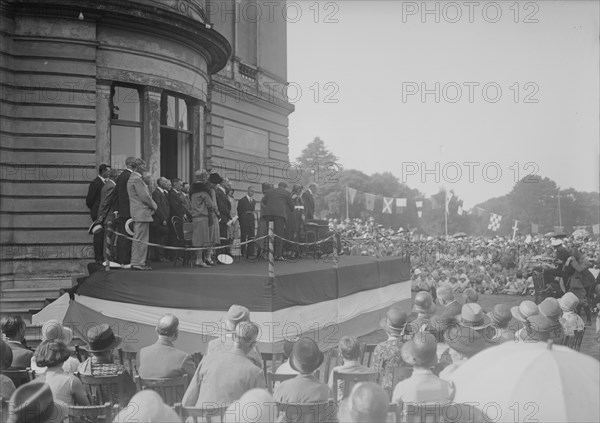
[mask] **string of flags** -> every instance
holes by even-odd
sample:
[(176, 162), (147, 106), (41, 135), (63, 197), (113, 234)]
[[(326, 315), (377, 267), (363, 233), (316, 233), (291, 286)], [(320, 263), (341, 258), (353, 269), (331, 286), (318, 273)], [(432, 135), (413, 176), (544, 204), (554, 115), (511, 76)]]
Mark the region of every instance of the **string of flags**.
[[(378, 198), (382, 199), (381, 206), (382, 204), (381, 213), (386, 214), (403, 214), (408, 205), (408, 198), (393, 198), (364, 192), (365, 206), (368, 211), (374, 211)], [(487, 229), (493, 232), (497, 232), (500, 228), (503, 217), (502, 215), (490, 212), (490, 217)], [(471, 214), (481, 217), (487, 214), (486, 210), (480, 207), (475, 207), (468, 212), (460, 204), (456, 213), (460, 216)], [(589, 230), (595, 235), (600, 235), (600, 224), (582, 225), (573, 227), (574, 230), (582, 229)], [(347, 191), (349, 204), (353, 204), (359, 191), (347, 186)], [(422, 219), (423, 211), (423, 200), (415, 200), (414, 203), (417, 210), (418, 217)], [(542, 233), (542, 225), (531, 223), (531, 234), (538, 234)], [(513, 220), (512, 234), (514, 239), (519, 229), (519, 220)], [(445, 202), (445, 212), (449, 215), (449, 205), (453, 195), (446, 195)], [(560, 234), (565, 233), (565, 226), (555, 226), (551, 228), (555, 233)], [(441, 205), (432, 196), (431, 201), (432, 209), (441, 208)]]

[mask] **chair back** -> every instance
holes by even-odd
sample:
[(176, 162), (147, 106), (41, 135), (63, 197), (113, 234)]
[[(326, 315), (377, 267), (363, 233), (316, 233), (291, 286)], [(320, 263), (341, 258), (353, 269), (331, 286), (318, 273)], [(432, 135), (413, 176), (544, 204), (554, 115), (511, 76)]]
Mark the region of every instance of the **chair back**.
[(3, 370), (1, 373), (11, 379), (16, 388), (22, 385), (31, 381), (35, 378), (35, 372), (31, 369), (11, 369)]
[[(336, 400), (347, 397), (356, 383), (363, 382), (373, 382), (377, 383), (379, 378), (379, 372), (359, 373), (353, 373), (334, 371), (333, 374), (333, 398)], [(339, 395), (338, 389), (342, 388), (342, 395)]]
[(69, 423), (112, 423), (113, 418), (118, 412), (118, 408), (113, 406), (108, 402), (103, 405), (85, 406), (68, 406), (67, 413)]
[(120, 364), (127, 368), (131, 376), (134, 376), (137, 372), (136, 362), (137, 358), (137, 352), (131, 351), (125, 351), (121, 349), (118, 349), (118, 352)]
[(547, 290), (545, 284), (543, 276), (543, 272), (539, 272), (533, 271), (532, 276), (534, 287), (534, 300), (537, 305), (544, 299), (545, 299)]
[(318, 403), (277, 403), (278, 410), (282, 415), (282, 421), (288, 423), (332, 423), (337, 421), (337, 407), (335, 402), (331, 400), (330, 401)]
[(361, 350), (360, 363), (366, 367), (370, 367), (373, 354), (377, 344), (361, 344)]
[(582, 342), (586, 330), (585, 326), (584, 329), (580, 331), (575, 331), (575, 334), (572, 336), (566, 336), (563, 343), (566, 346), (577, 351), (580, 351)]
[(171, 223), (176, 237), (178, 241), (183, 242), (184, 240), (183, 220), (179, 217), (174, 215), (171, 219)]
[(324, 364), (325, 362), (324, 373), (324, 378), (323, 382), (328, 385), (328, 381), (332, 368), (341, 364), (341, 359), (338, 348), (334, 347), (329, 350), (325, 353), (325, 357)]
[(277, 374), (270, 371), (268, 371), (267, 374), (267, 387), (269, 391), (271, 394), (274, 392), (275, 384), (279, 382), (282, 382), (287, 380), (292, 379), (298, 375), (294, 374)]
[(401, 416), (400, 409), (397, 403), (389, 403), (388, 409), (387, 422), (390, 423), (400, 423), (401, 421)]
[(85, 392), (91, 405), (102, 405), (106, 403), (126, 405), (126, 397), (124, 387), (123, 374), (107, 376), (94, 376), (77, 374), (82, 383)]
[(385, 390), (389, 393), (388, 394), (391, 401), (391, 397), (392, 399), (393, 390), (398, 383), (403, 380), (408, 379), (412, 375), (413, 369), (412, 367), (394, 367), (393, 371), (391, 388)]
[(265, 380), (267, 380), (268, 376), (267, 372), (269, 371), (268, 363), (270, 363), (270, 372), (275, 373), (277, 368), (279, 364), (283, 362), (283, 353), (269, 353), (261, 352), (261, 356), (263, 363), (263, 369)]
[(195, 407), (184, 407), (181, 403), (177, 403), (174, 407), (175, 412), (179, 415), (182, 421), (187, 422), (189, 418), (195, 423), (199, 421), (206, 421), (206, 423), (223, 422), (223, 418), (228, 406), (199, 408)]
[(411, 403), (402, 403), (403, 413), (403, 422), (408, 423), (439, 423), (443, 422), (444, 410), (444, 405), (435, 403), (428, 404), (428, 403), (419, 404)]
[(139, 390), (150, 389), (156, 391), (162, 398), (165, 403), (170, 406), (174, 406), (176, 403), (180, 403), (187, 388), (189, 383), (188, 376), (184, 374), (183, 376), (175, 378), (151, 379), (144, 379), (138, 376), (134, 377)]

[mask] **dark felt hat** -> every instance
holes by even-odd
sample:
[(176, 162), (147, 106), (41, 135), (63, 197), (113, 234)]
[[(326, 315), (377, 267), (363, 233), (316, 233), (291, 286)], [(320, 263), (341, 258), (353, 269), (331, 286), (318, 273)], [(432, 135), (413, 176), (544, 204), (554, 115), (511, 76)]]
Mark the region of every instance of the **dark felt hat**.
[(289, 361), (291, 367), (302, 374), (310, 374), (320, 367), (324, 360), (324, 354), (319, 349), (315, 341), (304, 336), (294, 343), (293, 349)]
[(106, 324), (101, 324), (91, 327), (87, 332), (88, 347), (87, 351), (94, 353), (96, 353), (113, 350), (121, 344), (122, 338), (115, 335), (111, 328)]
[(208, 181), (213, 184), (220, 184), (223, 180), (221, 176), (217, 173), (211, 173), (209, 176)]
[(428, 368), (436, 367), (437, 361), (437, 343), (435, 338), (432, 334), (421, 331), (416, 333), (412, 340), (402, 345), (401, 350), (401, 355), (405, 362), (413, 366)]

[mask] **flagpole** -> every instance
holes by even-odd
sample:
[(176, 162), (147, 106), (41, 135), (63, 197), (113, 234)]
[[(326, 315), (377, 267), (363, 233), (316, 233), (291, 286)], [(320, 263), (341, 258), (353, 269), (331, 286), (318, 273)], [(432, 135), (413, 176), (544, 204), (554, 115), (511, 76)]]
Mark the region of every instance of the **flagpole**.
[(561, 213), (560, 196), (560, 190), (559, 188), (558, 195), (558, 208), (559, 226), (563, 227), (562, 226), (562, 218)]
[(348, 185), (346, 185), (346, 218), (349, 219), (349, 198), (348, 189)]
[(448, 238), (448, 219), (447, 221), (448, 213), (448, 208), (447, 193), (447, 189), (445, 192), (445, 200), (444, 198), (445, 204), (444, 212), (445, 218), (445, 234), (447, 240)]

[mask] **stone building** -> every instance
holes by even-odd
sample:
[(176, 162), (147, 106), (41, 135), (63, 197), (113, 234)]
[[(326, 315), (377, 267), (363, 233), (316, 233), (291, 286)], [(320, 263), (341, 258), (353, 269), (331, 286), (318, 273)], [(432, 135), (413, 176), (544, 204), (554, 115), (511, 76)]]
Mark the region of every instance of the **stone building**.
[(80, 271), (93, 255), (88, 227), (91, 221), (84, 199), (90, 182), (96, 175), (100, 162), (122, 169), (126, 156), (140, 156), (148, 162), (150, 175), (190, 180), (195, 169), (213, 168), (233, 180), (236, 188), (244, 191), (249, 184), (257, 186), (268, 177), (269, 168), (279, 168), (288, 161), (288, 116), (294, 108), (285, 98), (287, 72), (285, 2), (262, 4), (254, 0), (0, 0), (1, 167), (0, 212), (2, 254), (1, 275), (3, 279), (29, 274), (68, 274)]

